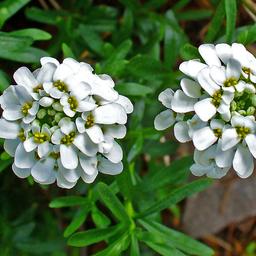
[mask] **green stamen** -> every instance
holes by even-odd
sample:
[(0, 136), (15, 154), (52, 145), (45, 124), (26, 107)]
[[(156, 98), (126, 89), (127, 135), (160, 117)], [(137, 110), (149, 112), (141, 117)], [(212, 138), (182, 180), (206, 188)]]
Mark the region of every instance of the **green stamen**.
[(33, 92), (35, 93), (39, 93), (40, 90), (43, 90), (43, 86), (44, 85), (41, 84), (37, 85), (37, 86), (33, 88)]
[(72, 144), (76, 135), (75, 132), (73, 132), (69, 133), (70, 134), (64, 136), (61, 140), (61, 144), (69, 145)]
[(250, 68), (244, 67), (242, 69), (244, 73), (246, 73), (248, 76), (251, 72)]
[(75, 97), (74, 96), (70, 96), (68, 99), (68, 102), (70, 106), (70, 108), (72, 111), (76, 111), (77, 107), (78, 107), (78, 103)]
[(236, 127), (236, 129), (238, 136), (242, 139), (244, 139), (250, 132), (250, 128), (246, 127)]
[(68, 92), (68, 88), (66, 84), (62, 81), (60, 80), (58, 80), (54, 82), (53, 85), (55, 87), (60, 91), (63, 92)]
[(60, 158), (60, 153), (59, 152), (55, 153), (57, 152), (51, 152), (50, 154), (50, 158), (51, 157), (56, 160)]
[(217, 129), (213, 129), (214, 135), (219, 138), (223, 137), (222, 136), (222, 130), (219, 128), (215, 128)]
[(48, 134), (44, 133), (37, 132), (32, 136), (34, 137), (34, 141), (37, 143), (42, 144), (40, 143), (44, 143), (44, 142), (49, 140), (49, 138)]
[(217, 91), (213, 94), (212, 99), (212, 103), (215, 107), (219, 107), (220, 104), (222, 99), (222, 91), (220, 90), (218, 91)]
[(18, 132), (18, 137), (23, 143), (26, 139), (26, 135), (25, 137), (24, 129), (21, 129), (19, 133)]
[(94, 116), (90, 113), (87, 117), (85, 124), (85, 128), (89, 128), (93, 126), (94, 124)]
[(31, 102), (28, 102), (24, 104), (21, 108), (22, 115), (23, 113), (24, 115), (25, 117), (28, 113), (29, 109), (31, 109), (32, 105), (32, 103)]
[(238, 84), (238, 80), (236, 78), (232, 78), (232, 77), (228, 79), (224, 82), (224, 86), (227, 87), (229, 87), (234, 86)]

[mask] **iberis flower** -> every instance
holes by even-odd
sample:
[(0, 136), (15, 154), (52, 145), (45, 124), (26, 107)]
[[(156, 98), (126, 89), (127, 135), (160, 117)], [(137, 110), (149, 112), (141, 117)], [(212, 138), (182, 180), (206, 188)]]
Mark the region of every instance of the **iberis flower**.
[(25, 67), (19, 68), (14, 74), (15, 85), (8, 87), (0, 98), (0, 102), (3, 112), (0, 121), (0, 137), (5, 139), (4, 148), (15, 159), (12, 168), (17, 177), (25, 178), (31, 175), (35, 181), (41, 184), (50, 184), (56, 181), (59, 187), (70, 188), (74, 186), (80, 177), (84, 182), (89, 183), (94, 181), (99, 172), (112, 175), (119, 174), (123, 170), (122, 160), (123, 154), (122, 149), (115, 139), (123, 139), (126, 134), (127, 115), (133, 111), (133, 106), (129, 99), (118, 94), (114, 87), (114, 81), (107, 75), (95, 75), (90, 65), (67, 58), (60, 64), (55, 58), (46, 57), (41, 59), (41, 67), (33, 72)]
[(185, 77), (181, 79), (180, 88), (174, 92), (172, 89), (167, 89), (159, 95), (159, 99), (167, 109), (159, 114), (155, 119), (155, 129), (162, 130), (174, 125), (174, 135), (178, 141), (183, 142), (192, 141), (195, 147), (194, 158), (195, 163), (191, 167), (191, 172), (196, 176), (206, 175), (213, 178), (222, 178), (232, 167), (240, 177), (245, 178), (252, 174), (254, 167), (254, 160), (256, 157), (256, 123), (255, 119), (256, 113), (256, 58), (241, 44), (234, 43), (231, 46), (227, 44), (220, 44), (216, 45), (208, 44), (204, 44), (199, 47), (200, 59), (185, 61), (179, 67), (181, 72), (185, 74)]

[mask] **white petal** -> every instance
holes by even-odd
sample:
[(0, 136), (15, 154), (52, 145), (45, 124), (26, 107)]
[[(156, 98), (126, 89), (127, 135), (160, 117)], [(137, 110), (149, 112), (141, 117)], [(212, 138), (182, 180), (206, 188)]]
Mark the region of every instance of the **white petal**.
[(209, 166), (205, 166), (197, 164), (193, 164), (190, 168), (191, 173), (196, 176), (202, 176), (207, 173), (210, 169), (210, 167)]
[(254, 134), (248, 134), (245, 139), (246, 142), (250, 151), (254, 158), (256, 158), (256, 135)]
[(86, 128), (86, 132), (92, 141), (93, 142), (97, 144), (104, 141), (104, 135), (100, 127), (101, 126), (95, 125), (91, 127), (87, 129)]
[(165, 107), (170, 108), (171, 108), (171, 103), (174, 93), (174, 91), (172, 89), (168, 88), (166, 89), (159, 94), (158, 99)]
[(207, 67), (206, 65), (196, 60), (191, 60), (189, 61), (188, 61), (181, 63), (179, 67), (180, 71), (184, 73), (186, 75), (190, 76), (192, 78), (197, 79), (198, 74), (203, 68)]
[(73, 70), (67, 65), (62, 63), (62, 64), (59, 65), (56, 70), (53, 77), (53, 80), (56, 81), (58, 80), (63, 81), (69, 76), (73, 74)]
[(14, 164), (19, 168), (30, 168), (34, 165), (36, 161), (35, 160), (35, 152), (26, 152), (24, 148), (23, 143), (20, 143), (17, 148), (15, 154), (14, 160)]
[(59, 125), (62, 132), (67, 135), (75, 130), (75, 125), (71, 120), (70, 118), (66, 117), (65, 117), (61, 119), (58, 124)]
[(98, 174), (98, 170), (96, 170), (96, 172), (91, 175), (86, 174), (81, 168), (80, 173), (82, 174), (80, 174), (82, 179), (85, 183), (89, 183), (89, 184), (95, 181), (96, 178)]
[(217, 145), (216, 154), (215, 160), (218, 167), (222, 168), (227, 167), (231, 167), (234, 156), (235, 151), (232, 148), (225, 151), (222, 150), (222, 143), (220, 139)]
[(193, 98), (199, 98), (201, 95), (201, 89), (200, 85), (196, 82), (190, 79), (184, 78), (181, 81), (181, 87), (185, 94), (190, 97)]
[(98, 173), (97, 167), (98, 161), (96, 157), (88, 157), (84, 155), (80, 155), (79, 160), (82, 168), (85, 173), (90, 176), (95, 175), (93, 174)]
[(40, 183), (41, 182), (46, 182), (51, 177), (53, 170), (54, 172), (55, 159), (49, 157), (44, 160), (40, 160), (36, 162), (36, 163), (31, 170), (31, 174), (35, 180), (36, 180)]
[(15, 122), (10, 122), (2, 118), (0, 120), (0, 136), (1, 138), (10, 139), (16, 139), (18, 134), (20, 130), (20, 129), (19, 125)]
[(78, 106), (77, 111), (81, 112), (94, 110), (97, 106), (96, 104), (89, 102), (86, 100), (82, 101), (80, 101)]
[(55, 100), (50, 97), (43, 97), (39, 100), (39, 104), (44, 107), (48, 107), (51, 106), (54, 101)]
[(6, 139), (4, 142), (4, 149), (10, 156), (14, 157), (15, 153), (16, 150), (20, 142), (20, 140), (18, 139)]
[(250, 118), (251, 117), (245, 116), (247, 117), (236, 115), (237, 116), (233, 116), (231, 120), (231, 123), (233, 127), (240, 127), (238, 126), (250, 128), (250, 133), (253, 133), (255, 130), (255, 121)]
[(224, 90), (223, 92), (222, 99), (226, 104), (230, 104), (234, 98), (234, 93), (230, 91)]
[(28, 111), (29, 114), (32, 115), (36, 115), (38, 111), (39, 107), (39, 103), (37, 102), (33, 102), (32, 106)]
[(117, 101), (114, 103), (117, 103), (121, 105), (125, 110), (127, 114), (129, 114), (133, 112), (133, 105), (130, 100), (126, 97), (121, 95), (119, 95), (119, 97)]
[(221, 59), (224, 64), (226, 64), (232, 56), (232, 50), (230, 45), (223, 43), (219, 44), (218, 43), (215, 47), (217, 54), (217, 56)]
[(32, 137), (28, 138), (28, 139), (24, 141), (24, 147), (27, 152), (30, 152), (36, 149), (38, 144), (34, 141), (34, 137)]
[(197, 102), (194, 106), (194, 108), (196, 113), (202, 121), (207, 121), (211, 119), (216, 113), (217, 112), (216, 107), (212, 104), (212, 100), (211, 98), (207, 98)]
[(204, 127), (194, 132), (193, 137), (193, 143), (195, 147), (199, 150), (204, 150), (211, 146), (212, 145), (216, 142), (218, 138), (214, 135), (214, 133), (211, 129), (210, 127)]
[(181, 121), (177, 123), (174, 126), (174, 135), (175, 137), (179, 142), (184, 143), (190, 141), (191, 139), (188, 133), (188, 129), (189, 129), (187, 122), (183, 121)]
[(13, 77), (15, 81), (18, 85), (20, 85), (24, 86), (29, 89), (32, 90), (32, 88), (38, 85), (38, 82), (34, 76), (29, 69), (25, 67), (21, 67), (14, 73)]
[(29, 124), (30, 123), (34, 120), (35, 120), (36, 116), (35, 115), (31, 115), (30, 114), (26, 115), (24, 118), (23, 116), (23, 121), (25, 124)]
[(65, 93), (60, 91), (55, 87), (54, 87), (50, 89), (49, 92), (50, 96), (54, 98), (55, 99), (60, 99), (64, 94)]
[(108, 158), (108, 160), (114, 163), (117, 163), (121, 161), (123, 157), (123, 152), (121, 147), (118, 143), (114, 141), (113, 143), (113, 147), (112, 148), (108, 153), (104, 153), (104, 156)]
[(12, 166), (12, 169), (16, 176), (18, 176), (20, 178), (28, 178), (26, 177), (30, 176), (31, 170), (31, 168), (21, 168), (17, 167), (14, 163)]
[(172, 110), (179, 113), (186, 113), (192, 111), (194, 111), (194, 105), (197, 101), (196, 99), (189, 97), (181, 90), (177, 90), (174, 95), (172, 102)]
[(175, 118), (172, 110), (166, 109), (168, 110), (163, 111), (157, 115), (154, 121), (154, 125), (155, 129), (160, 131), (163, 130), (164, 130), (173, 125), (175, 121)]
[(97, 148), (97, 144), (94, 144), (88, 136), (87, 134), (77, 134), (75, 138), (73, 144), (82, 152), (88, 156), (92, 156), (96, 155), (98, 147)]
[(241, 65), (238, 61), (234, 59), (230, 59), (228, 63), (227, 62), (226, 75), (229, 78), (234, 78), (239, 79), (241, 74)]
[(101, 159), (100, 157), (98, 168), (99, 172), (106, 174), (112, 175), (116, 175), (122, 172), (123, 168), (123, 166), (122, 162), (117, 163), (113, 163), (109, 161), (109, 160), (102, 157)]
[(58, 173), (62, 173), (61, 174), (65, 179), (67, 181), (72, 183), (77, 182), (78, 178), (79, 180), (79, 175), (77, 171), (75, 170), (65, 169), (60, 162), (59, 164), (58, 162), (58, 168), (59, 166)]
[(223, 85), (226, 80), (226, 76), (225, 69), (224, 67), (211, 66), (210, 69), (210, 75), (212, 79), (213, 80), (219, 85)]
[(69, 189), (73, 188), (76, 184), (76, 182), (71, 182), (67, 181), (61, 172), (59, 172), (56, 174), (57, 182), (57, 186), (61, 188)]
[(222, 150), (225, 151), (232, 148), (233, 147), (239, 143), (240, 139), (238, 136), (235, 128), (231, 128), (224, 130), (224, 131), (222, 135)]
[(252, 173), (254, 168), (253, 158), (249, 150), (245, 147), (241, 145), (240, 144), (238, 148), (236, 151), (233, 162), (233, 167), (234, 169), (241, 178), (245, 178), (249, 177)]
[(25, 87), (20, 85), (16, 85), (18, 86), (15, 86), (15, 91), (21, 105), (25, 104), (23, 103), (31, 102), (33, 99)]
[(6, 110), (6, 108), (3, 112), (3, 117), (7, 120), (11, 121), (15, 121), (22, 118), (23, 116), (23, 115), (19, 109), (19, 111), (13, 110)]
[(44, 65), (48, 63), (52, 63), (56, 65), (57, 66), (60, 64), (58, 60), (54, 58), (50, 57), (42, 57), (40, 60), (41, 65)]
[(46, 156), (51, 150), (52, 149), (52, 145), (47, 141), (43, 143), (38, 145), (38, 154), (40, 158), (42, 158)]
[(60, 144), (60, 156), (62, 165), (67, 169), (75, 169), (78, 165), (78, 158), (77, 153), (73, 147), (71, 146), (67, 146), (62, 144), (61, 146)]
[(224, 128), (225, 122), (219, 119), (213, 119), (212, 121), (211, 119), (210, 126), (212, 129), (220, 129), (222, 130)]
[(56, 145), (60, 144), (61, 140), (63, 136), (63, 134), (60, 129), (56, 129), (58, 130), (55, 130), (51, 137), (51, 140), (53, 144), (58, 144)]
[(198, 49), (200, 54), (207, 64), (211, 66), (211, 65), (220, 66), (221, 66), (221, 63), (217, 55), (215, 48), (215, 46), (211, 44), (202, 44), (204, 45), (200, 45)]
[(93, 112), (93, 114), (95, 118), (95, 123), (102, 124), (115, 124), (113, 123), (125, 124), (127, 121), (127, 115), (123, 108), (118, 104), (112, 103), (96, 108)]
[(56, 65), (52, 63), (47, 63), (41, 67), (37, 75), (36, 76), (37, 80), (39, 84), (43, 84), (45, 82), (51, 82), (53, 79), (53, 75), (56, 69)]
[(105, 132), (105, 134), (110, 136), (114, 138), (121, 139), (125, 137), (126, 133), (126, 126), (124, 125), (117, 125), (113, 124), (115, 125), (108, 125), (108, 126), (104, 128)]
[(77, 117), (79, 118), (76, 118), (76, 125), (77, 129), (79, 132), (80, 133), (84, 133), (86, 130), (85, 126), (85, 122), (81, 117)]
[(212, 96), (215, 92), (220, 90), (220, 86), (216, 83), (213, 80), (210, 75), (210, 69), (208, 68), (204, 68), (206, 69), (201, 70), (198, 75), (198, 81), (201, 86), (208, 94)]
[(66, 115), (70, 117), (74, 117), (76, 113), (76, 112), (70, 109), (70, 106), (64, 106), (63, 110)]

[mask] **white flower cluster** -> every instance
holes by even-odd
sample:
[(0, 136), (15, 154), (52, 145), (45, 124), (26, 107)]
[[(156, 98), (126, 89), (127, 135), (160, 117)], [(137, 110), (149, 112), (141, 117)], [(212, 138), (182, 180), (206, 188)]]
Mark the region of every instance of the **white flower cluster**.
[(14, 157), (13, 170), (18, 177), (25, 178), (31, 175), (36, 182), (43, 184), (50, 184), (56, 181), (59, 187), (72, 188), (80, 177), (87, 183), (93, 182), (99, 172), (112, 175), (120, 173), (123, 168), (122, 161), (123, 153), (121, 148), (115, 140), (123, 138), (126, 133), (127, 114), (133, 112), (133, 106), (129, 99), (118, 94), (114, 89), (114, 82), (108, 75), (95, 75), (90, 65), (82, 62), (78, 62), (71, 58), (65, 58), (62, 64), (53, 58), (46, 57), (41, 59), (41, 67), (32, 73), (27, 67), (20, 67), (14, 74), (16, 85), (12, 85), (6, 89), (0, 99), (0, 103), (3, 111), (0, 121), (0, 137), (5, 139), (4, 148), (10, 155)]
[(179, 69), (187, 76), (180, 81), (181, 88), (175, 92), (168, 88), (159, 95), (159, 99), (162, 103), (168, 109), (160, 113), (155, 119), (155, 128), (158, 130), (163, 130), (174, 124), (174, 134), (177, 140), (183, 143), (192, 140), (195, 147), (194, 158), (195, 163), (191, 167), (191, 172), (195, 175), (200, 176), (205, 174), (209, 177), (216, 178), (220, 178), (224, 176), (232, 166), (236, 172), (240, 177), (245, 178), (252, 174), (254, 167), (254, 158), (256, 158), (256, 124), (255, 120), (256, 112), (256, 59), (243, 45), (235, 43), (231, 45), (225, 44), (204, 44), (199, 47), (199, 52), (205, 64), (198, 59), (182, 62)]

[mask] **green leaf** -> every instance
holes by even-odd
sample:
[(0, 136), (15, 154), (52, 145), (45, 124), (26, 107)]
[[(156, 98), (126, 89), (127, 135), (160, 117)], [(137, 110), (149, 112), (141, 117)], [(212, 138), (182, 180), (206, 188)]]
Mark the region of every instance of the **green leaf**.
[(90, 207), (90, 203), (88, 199), (84, 197), (78, 196), (63, 196), (65, 197), (60, 197), (52, 200), (49, 205), (49, 207), (54, 208), (58, 208), (74, 206), (83, 205), (88, 205), (88, 207)]
[(73, 218), (71, 222), (66, 228), (64, 232), (64, 237), (67, 237), (74, 233), (84, 222), (86, 219), (88, 214), (91, 209), (91, 208), (86, 205), (85, 207), (83, 206), (77, 213)]
[(227, 21), (226, 28), (226, 39), (228, 43), (231, 43), (233, 38), (234, 33), (236, 25), (237, 6), (237, 4), (236, 0), (231, 1), (229, 0), (225, 0), (225, 4), (226, 20)]
[(175, 249), (170, 247), (170, 246), (162, 244), (159, 244), (147, 241), (144, 241), (148, 246), (161, 255), (166, 256), (171, 256), (169, 255), (176, 256), (186, 256), (186, 255), (179, 251)]
[[(5, 49), (0, 48), (0, 58), (6, 59), (19, 62), (26, 63), (38, 63), (41, 57), (49, 56), (49, 54), (43, 50), (32, 47), (27, 47), (27, 48), (14, 51), (10, 51), (5, 48)], [(1, 42), (0, 44), (1, 46)]]
[(71, 57), (72, 58), (76, 58), (72, 50), (66, 43), (62, 43), (62, 49), (64, 57), (65, 58)]
[(101, 228), (91, 229), (87, 231), (84, 231), (73, 234), (68, 240), (68, 245), (78, 247), (82, 247), (97, 243), (101, 241), (106, 240), (112, 236), (113, 236), (119, 232), (120, 232), (120, 226), (116, 226), (105, 228)]
[(125, 232), (120, 238), (116, 240), (105, 249), (93, 255), (96, 256), (120, 256), (122, 252), (126, 250), (130, 243), (130, 237), (128, 234), (128, 232)]
[(121, 83), (117, 84), (116, 89), (119, 93), (128, 96), (139, 96), (143, 97), (149, 94), (153, 93), (153, 89), (147, 86), (135, 83), (129, 82), (127, 83)]
[(97, 184), (97, 187), (98, 191), (100, 200), (108, 207), (111, 212), (116, 218), (122, 222), (130, 222), (130, 219), (124, 207), (120, 201), (117, 197), (107, 185), (101, 182)]
[(52, 38), (51, 34), (40, 29), (33, 28), (29, 28), (27, 29), (23, 29), (10, 32), (8, 34), (13, 36), (24, 37), (29, 37), (33, 39), (34, 41), (41, 40), (48, 40)]
[(7, 75), (4, 71), (0, 70), (0, 91), (3, 92), (10, 84), (9, 80)]
[(203, 256), (211, 256), (215, 253), (212, 249), (205, 245), (199, 242), (180, 232), (169, 228), (161, 224), (154, 221), (147, 220), (143, 219), (145, 220), (139, 220), (139, 223), (147, 230), (151, 233), (163, 238), (164, 239), (164, 243), (168, 244), (172, 244), (176, 248), (186, 253), (194, 255)]
[(218, 33), (221, 29), (222, 25), (225, 15), (225, 5), (224, 0), (221, 0), (215, 12), (214, 16), (211, 21), (210, 26), (209, 24), (207, 35), (206, 33), (205, 41), (208, 42), (213, 42), (216, 37)]
[(18, 11), (28, 3), (31, 1), (29, 0), (4, 0), (6, 1), (2, 1), (2, 2), (0, 5), (0, 28), (2, 28), (2, 27), (6, 21), (8, 19), (11, 17)]
[(200, 179), (192, 182), (174, 190), (168, 195), (164, 198), (153, 205), (147, 209), (136, 215), (137, 218), (141, 218), (152, 214), (163, 210), (170, 207), (172, 205), (177, 203), (181, 201), (187, 197), (193, 195), (191, 194), (197, 193), (207, 188), (212, 182), (210, 179), (206, 178), (204, 179)]
[(1, 53), (7, 55), (9, 54), (7, 53), (5, 52), (7, 51), (22, 51), (30, 46), (33, 42), (32, 38), (27, 37), (13, 36), (3, 32), (0, 32), (0, 55)]
[(127, 157), (127, 161), (130, 163), (136, 156), (140, 154), (143, 148), (143, 145), (144, 139), (142, 134), (138, 135), (138, 136), (136, 140), (133, 144), (129, 152)]
[(186, 43), (180, 50), (181, 57), (185, 60), (198, 59), (202, 58), (201, 57), (199, 53), (197, 48), (194, 46), (188, 43)]
[(92, 210), (92, 217), (93, 221), (98, 228), (103, 228), (107, 227), (111, 224), (111, 220), (102, 212), (95, 206), (94, 206)]
[(192, 10), (192, 9), (188, 11), (184, 11), (176, 14), (177, 19), (180, 20), (188, 21), (191, 20), (198, 20), (205, 19), (209, 18), (212, 14), (212, 11), (208, 9)]
[(256, 25), (251, 25), (253, 26), (247, 26), (238, 34), (237, 38), (237, 42), (240, 43), (244, 44), (245, 45), (253, 43), (256, 41)]
[(184, 157), (184, 158), (174, 161), (170, 166), (160, 169), (162, 170), (157, 170), (150, 176), (146, 176), (142, 182), (142, 183), (138, 184), (138, 186), (141, 190), (145, 192), (149, 191), (153, 191), (162, 187), (166, 185), (172, 184), (176, 184), (181, 181), (182, 181), (188, 176), (189, 172), (189, 168), (191, 165), (192, 161), (191, 157)]
[[(174, 154), (178, 146), (178, 143), (172, 142), (171, 144), (169, 140), (168, 142), (162, 143), (158, 141), (152, 141), (149, 143), (144, 144), (144, 147), (143, 152), (145, 152), (151, 156), (152, 157), (160, 157), (166, 155)], [(144, 134), (143, 132), (145, 138), (148, 137), (149, 139), (153, 139), (155, 135), (158, 140), (158, 136), (155, 134), (155, 130), (152, 131), (152, 134), (150, 133), (147, 136), (147, 132), (150, 132), (148, 131), (144, 130)]]
[(2, 161), (4, 160), (0, 160), (0, 173), (5, 170), (8, 166), (12, 164), (13, 160), (14, 159), (10, 159), (6, 160)]
[(130, 253), (130, 256), (139, 256), (140, 254), (138, 241), (136, 236), (134, 235), (136, 234), (132, 234), (131, 237)]

